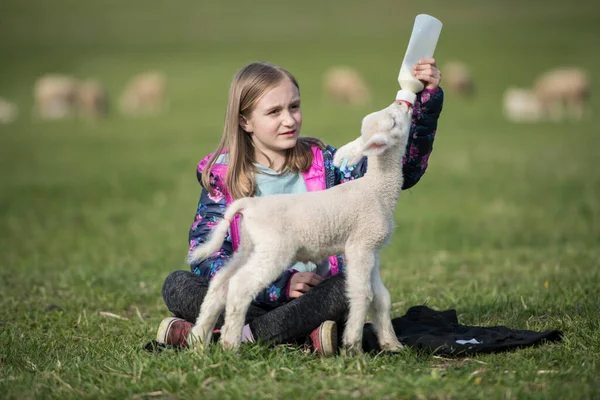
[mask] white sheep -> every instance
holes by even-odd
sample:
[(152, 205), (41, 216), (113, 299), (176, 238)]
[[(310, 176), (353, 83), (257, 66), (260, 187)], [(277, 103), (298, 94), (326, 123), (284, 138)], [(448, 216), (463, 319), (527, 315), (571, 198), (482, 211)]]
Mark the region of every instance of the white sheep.
[(531, 89), (513, 87), (509, 87), (504, 91), (503, 98), (503, 112), (506, 119), (512, 122), (519, 123), (532, 123), (541, 121), (543, 114), (542, 106)]
[(461, 97), (468, 98), (473, 96), (475, 91), (475, 86), (473, 76), (470, 69), (467, 64), (461, 61), (450, 61), (445, 63), (442, 69), (443, 73), (444, 88), (449, 92)]
[(78, 86), (77, 93), (77, 102), (80, 115), (89, 118), (95, 119), (105, 117), (108, 111), (108, 105), (107, 92), (105, 88), (98, 80), (92, 79), (83, 80)]
[(17, 119), (19, 113), (19, 109), (17, 105), (1, 97), (0, 98), (0, 124), (10, 124)]
[(70, 117), (74, 115), (76, 111), (77, 88), (78, 82), (74, 77), (63, 75), (57, 75), (49, 74), (41, 77), (35, 82), (34, 91), (34, 114), (36, 118), (55, 120)]
[(190, 252), (187, 262), (192, 263), (205, 258), (218, 250), (226, 236), (232, 217), (241, 213), (241, 245), (232, 258), (217, 274), (211, 282), (196, 323), (191, 332), (191, 342), (197, 345), (209, 344), (218, 315), (225, 309), (225, 323), (221, 331), (222, 346), (227, 349), (236, 349), (239, 345), (245, 316), (252, 299), (265, 287), (279, 276), (285, 267), (296, 261), (319, 263), (332, 254), (345, 253), (346, 262), (346, 279), (349, 313), (343, 337), (344, 349), (350, 353), (362, 353), (362, 330), (369, 307), (382, 350), (395, 351), (404, 348), (397, 339), (390, 321), (390, 296), (381, 279), (379, 271), (379, 251), (390, 239), (394, 226), (394, 210), (403, 185), (402, 160), (407, 142), (411, 120), (410, 109), (405, 105), (393, 104), (382, 110), (368, 115), (362, 120), (361, 137), (337, 150), (333, 163), (339, 167), (345, 158), (349, 165), (355, 164), (364, 156), (368, 156), (368, 170), (363, 177), (323, 191), (297, 194), (286, 194), (240, 199), (233, 202), (207, 241)]
[(167, 101), (167, 83), (166, 78), (162, 73), (156, 72), (149, 72), (134, 76), (129, 82), (120, 97), (119, 103), (120, 111), (125, 115), (149, 115), (161, 112), (166, 107)]
[(369, 87), (359, 72), (354, 68), (346, 66), (335, 66), (328, 69), (323, 76), (323, 87), (324, 93), (327, 98), (344, 105), (357, 106), (363, 106), (369, 103), (371, 97)]
[(585, 70), (575, 67), (565, 67), (561, 68), (554, 68), (540, 75), (534, 83), (533, 88), (537, 99), (541, 106), (545, 117), (555, 121), (560, 121), (567, 117), (576, 120), (581, 120), (585, 113), (588, 105), (590, 93), (591, 83), (589, 75)]

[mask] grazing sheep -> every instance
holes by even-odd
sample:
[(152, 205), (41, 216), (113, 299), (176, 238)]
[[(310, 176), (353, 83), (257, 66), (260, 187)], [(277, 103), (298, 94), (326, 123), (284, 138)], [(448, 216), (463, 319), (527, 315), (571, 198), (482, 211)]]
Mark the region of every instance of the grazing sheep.
[(362, 106), (370, 103), (370, 91), (365, 81), (357, 71), (350, 67), (339, 66), (331, 67), (324, 75), (323, 80), (325, 96), (333, 101), (353, 106)]
[(145, 115), (157, 113), (163, 110), (166, 105), (167, 86), (166, 79), (161, 73), (152, 72), (138, 75), (131, 79), (121, 96), (119, 104), (122, 113), (128, 115)]
[(77, 91), (78, 81), (70, 76), (60, 75), (44, 75), (37, 80), (34, 87), (34, 116), (41, 119), (60, 119), (74, 115), (76, 111)]
[[(217, 274), (211, 282), (192, 333), (192, 342), (209, 343), (218, 317), (225, 308), (225, 321), (221, 335), (223, 347), (230, 349), (239, 347), (245, 315), (252, 299), (281, 273), (284, 267), (295, 261), (319, 263), (331, 254), (344, 253), (347, 261), (346, 270), (347, 295), (349, 302), (349, 313), (343, 337), (344, 349), (351, 353), (362, 353), (362, 331), (367, 312), (370, 308), (381, 349), (394, 352), (403, 348), (396, 338), (390, 319), (390, 296), (381, 279), (379, 272), (379, 251), (390, 239), (394, 225), (394, 211), (403, 184), (402, 160), (407, 142), (411, 120), (410, 108), (405, 105), (394, 104), (382, 110), (368, 115), (363, 119), (360, 137), (339, 149), (334, 158), (334, 164), (338, 166), (347, 160), (348, 165), (356, 164), (364, 155), (368, 157), (368, 170), (363, 177), (323, 191), (297, 194), (286, 194), (240, 199), (233, 202), (207, 241), (190, 252), (187, 262), (194, 263), (217, 251), (226, 236), (232, 217), (241, 213), (241, 245), (231, 260)], [(339, 208), (340, 198), (351, 206)], [(366, 210), (363, 204), (370, 204)]]
[(532, 90), (513, 87), (510, 87), (505, 90), (503, 97), (503, 110), (505, 118), (510, 121), (519, 123), (524, 122), (538, 122), (542, 117), (542, 111), (541, 106)]
[(566, 117), (576, 120), (580, 120), (584, 115), (590, 93), (590, 78), (586, 71), (575, 67), (569, 68), (556, 68), (543, 73), (534, 83), (534, 91), (543, 113), (545, 117), (558, 122)]
[(90, 79), (82, 82), (79, 84), (77, 92), (77, 101), (79, 114), (85, 117), (92, 118), (100, 118), (106, 116), (108, 109), (108, 104), (106, 91), (102, 84), (95, 80)]
[(0, 97), (0, 124), (9, 124), (13, 122), (17, 119), (19, 112), (18, 107), (14, 104), (5, 99)]
[(447, 63), (442, 67), (444, 87), (447, 92), (453, 93), (463, 97), (470, 97), (474, 95), (475, 86), (471, 72), (468, 66), (464, 63), (460, 61), (451, 61)]

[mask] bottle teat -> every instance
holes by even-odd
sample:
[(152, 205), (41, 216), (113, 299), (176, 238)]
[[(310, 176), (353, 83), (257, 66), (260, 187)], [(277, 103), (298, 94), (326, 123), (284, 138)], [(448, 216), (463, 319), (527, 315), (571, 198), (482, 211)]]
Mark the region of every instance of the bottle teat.
[(408, 105), (413, 106), (416, 100), (416, 94), (408, 90), (407, 90), (402, 89), (397, 92), (396, 98), (396, 102), (406, 102)]

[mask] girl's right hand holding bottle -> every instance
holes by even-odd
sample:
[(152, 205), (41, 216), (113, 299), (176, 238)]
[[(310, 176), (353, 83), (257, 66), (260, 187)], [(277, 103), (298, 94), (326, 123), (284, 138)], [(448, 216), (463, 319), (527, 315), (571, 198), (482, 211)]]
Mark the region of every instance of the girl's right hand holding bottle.
[(420, 59), (414, 66), (413, 69), (413, 73), (416, 78), (423, 82), (425, 89), (432, 90), (436, 89), (439, 85), (441, 81), (441, 71), (437, 68), (435, 59), (433, 58)]

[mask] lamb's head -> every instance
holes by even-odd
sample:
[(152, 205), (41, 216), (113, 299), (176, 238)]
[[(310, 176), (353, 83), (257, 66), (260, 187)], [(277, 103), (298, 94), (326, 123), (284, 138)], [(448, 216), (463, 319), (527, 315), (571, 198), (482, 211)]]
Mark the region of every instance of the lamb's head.
[(357, 139), (341, 147), (336, 153), (334, 159), (334, 165), (341, 166), (345, 160), (347, 165), (354, 165), (364, 156), (377, 156), (392, 148), (399, 147), (403, 152), (406, 145), (410, 129), (411, 117), (411, 108), (404, 104), (393, 103), (384, 109), (367, 115), (362, 121), (361, 136)]
[(401, 144), (406, 145), (410, 128), (411, 116), (409, 107), (405, 104), (393, 103), (385, 109), (369, 114), (362, 120), (361, 135), (362, 140), (365, 144), (363, 151), (363, 155), (379, 155), (389, 148)]

